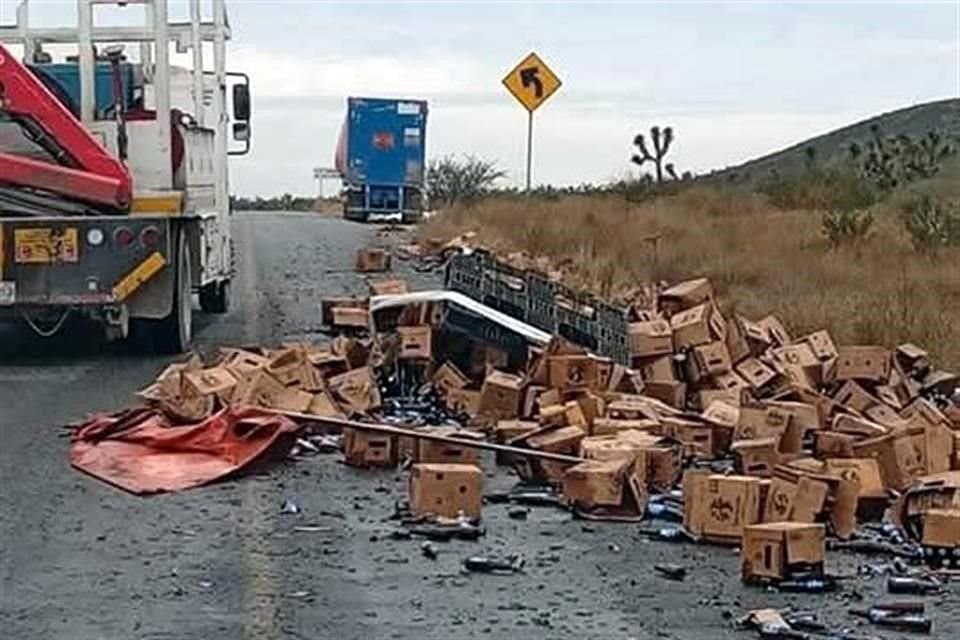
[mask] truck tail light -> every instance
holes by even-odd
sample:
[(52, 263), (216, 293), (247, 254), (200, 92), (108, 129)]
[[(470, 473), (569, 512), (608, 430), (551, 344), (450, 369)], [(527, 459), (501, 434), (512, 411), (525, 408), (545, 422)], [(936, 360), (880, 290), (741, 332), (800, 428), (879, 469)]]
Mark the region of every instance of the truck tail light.
[(148, 226), (141, 231), (140, 238), (140, 242), (143, 248), (154, 248), (158, 245), (160, 237), (159, 230), (153, 226)]
[(129, 246), (133, 243), (135, 236), (132, 230), (126, 227), (118, 227), (114, 233), (114, 244), (116, 248), (125, 248)]

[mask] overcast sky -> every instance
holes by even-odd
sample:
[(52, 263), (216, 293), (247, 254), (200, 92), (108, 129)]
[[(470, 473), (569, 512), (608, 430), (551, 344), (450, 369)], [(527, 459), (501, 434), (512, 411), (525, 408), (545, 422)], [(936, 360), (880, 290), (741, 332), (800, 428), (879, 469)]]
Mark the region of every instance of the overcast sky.
[[(960, 96), (960, 2), (649, 3), (447, 2), (323, 2), (311, 0), (227, 0), (234, 38), (229, 47), (229, 67), (251, 74), (254, 97), (253, 152), (234, 163), (232, 191), (241, 194), (314, 193), (313, 166), (330, 166), (347, 95), (422, 98), (430, 102), (427, 142), (430, 157), (464, 152), (499, 161), (516, 184), (523, 180), (526, 114), (499, 83), (504, 74), (533, 49), (559, 74), (564, 86), (535, 114), (535, 183), (571, 184), (601, 181), (628, 174), (632, 136), (654, 125), (673, 125), (676, 137), (671, 155), (678, 169), (699, 172), (734, 164), (875, 114), (926, 101)], [(38, 23), (72, 19), (72, 1), (34, 1)], [(0, 21), (12, 22), (14, 0), (0, 0)], [(186, 15), (186, 2), (169, 0), (174, 14)]]

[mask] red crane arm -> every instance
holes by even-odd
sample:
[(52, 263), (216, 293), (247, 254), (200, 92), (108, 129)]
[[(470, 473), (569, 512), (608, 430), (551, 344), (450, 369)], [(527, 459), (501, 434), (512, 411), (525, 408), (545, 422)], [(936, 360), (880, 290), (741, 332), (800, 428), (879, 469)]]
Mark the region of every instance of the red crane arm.
[(55, 165), (7, 153), (0, 152), (0, 181), (57, 193), (73, 199), (78, 199), (120, 210), (127, 210), (130, 205), (132, 190), (132, 179), (125, 165), (108, 153), (92, 134), (88, 132), (66, 107), (23, 65), (0, 44), (0, 111), (18, 119), (29, 119), (52, 139), (69, 158), (69, 166)]

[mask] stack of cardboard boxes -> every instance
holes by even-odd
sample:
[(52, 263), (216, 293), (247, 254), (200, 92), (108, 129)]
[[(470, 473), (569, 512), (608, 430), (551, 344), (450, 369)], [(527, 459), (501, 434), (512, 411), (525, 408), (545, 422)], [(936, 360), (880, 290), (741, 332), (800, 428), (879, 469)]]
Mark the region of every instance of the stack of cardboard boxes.
[[(930, 398), (956, 386), (956, 376), (932, 369), (926, 352), (908, 343), (891, 350), (875, 345), (837, 346), (823, 329), (794, 339), (774, 315), (756, 321), (720, 313), (710, 282), (703, 278), (680, 283), (645, 298), (629, 326), (630, 366), (623, 366), (559, 338), (520, 355), (461, 336), (455, 340), (444, 334), (438, 307), (424, 303), (390, 311), (368, 339), (338, 338), (328, 345), (290, 344), (279, 350), (252, 348), (225, 350), (217, 364), (206, 366), (197, 358), (169, 368), (141, 395), (184, 420), (199, 420), (225, 404), (251, 404), (287, 411), (376, 418), (381, 403), (378, 371), (400, 367), (418, 372), (449, 410), (462, 416), (471, 436), (583, 459), (578, 465), (498, 453), (498, 462), (513, 464), (522, 477), (551, 483), (562, 490), (569, 505), (584, 517), (638, 521), (644, 515), (648, 494), (683, 487), (684, 526), (695, 539), (744, 546), (744, 577), (772, 577), (788, 568), (823, 566), (817, 552), (826, 533), (848, 538), (860, 520), (880, 518), (892, 496), (960, 465), (960, 409), (941, 410)], [(400, 439), (347, 429), (342, 443), (347, 463), (362, 467), (393, 466), (403, 454), (415, 462), (410, 482), (410, 505), (416, 513), (480, 516), (482, 476), (474, 449)], [(325, 299), (320, 312), (326, 324), (363, 332), (371, 326), (366, 299)], [(910, 512), (909, 519), (926, 518), (925, 538), (943, 543), (942, 532), (957, 522), (960, 504), (941, 503)], [(357, 256), (358, 271), (389, 269), (389, 255), (365, 252)], [(733, 461), (730, 473), (718, 474), (689, 468), (722, 460)], [(402, 280), (370, 284), (373, 294), (407, 291)]]

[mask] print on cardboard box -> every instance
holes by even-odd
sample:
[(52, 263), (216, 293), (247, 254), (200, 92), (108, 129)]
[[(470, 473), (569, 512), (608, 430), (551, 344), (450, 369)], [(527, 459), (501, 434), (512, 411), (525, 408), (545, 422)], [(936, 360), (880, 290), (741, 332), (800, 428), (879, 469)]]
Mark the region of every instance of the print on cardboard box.
[(552, 356), (547, 359), (548, 382), (550, 386), (562, 389), (580, 389), (587, 388), (594, 389), (598, 387), (598, 363), (595, 359), (585, 355), (569, 356)]

